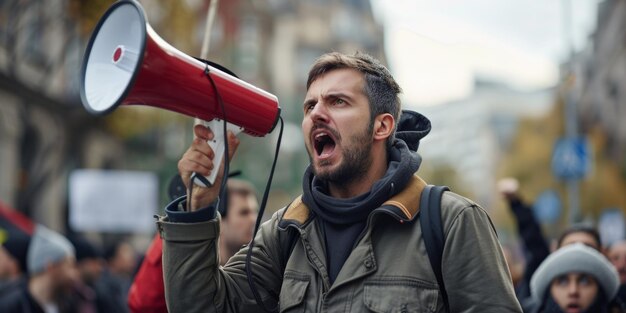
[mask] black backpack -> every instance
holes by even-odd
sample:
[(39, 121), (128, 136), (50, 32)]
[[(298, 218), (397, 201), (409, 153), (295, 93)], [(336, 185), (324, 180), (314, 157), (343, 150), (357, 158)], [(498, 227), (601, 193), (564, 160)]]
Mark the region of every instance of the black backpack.
[(450, 190), (447, 186), (441, 186), (427, 185), (422, 191), (420, 201), (420, 207), (419, 218), (425, 245), (432, 269), (436, 277), (443, 300), (446, 311), (450, 312), (447, 294), (442, 275), (442, 261), (443, 249), (445, 241), (441, 216), (441, 201), (443, 193)]

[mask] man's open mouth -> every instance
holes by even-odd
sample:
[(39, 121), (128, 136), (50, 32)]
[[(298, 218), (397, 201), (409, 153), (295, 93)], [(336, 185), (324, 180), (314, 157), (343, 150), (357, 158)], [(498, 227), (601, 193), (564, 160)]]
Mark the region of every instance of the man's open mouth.
[(334, 150), (336, 145), (335, 141), (331, 135), (328, 132), (322, 131), (315, 134), (313, 139), (314, 147), (317, 156), (324, 157), (330, 155)]

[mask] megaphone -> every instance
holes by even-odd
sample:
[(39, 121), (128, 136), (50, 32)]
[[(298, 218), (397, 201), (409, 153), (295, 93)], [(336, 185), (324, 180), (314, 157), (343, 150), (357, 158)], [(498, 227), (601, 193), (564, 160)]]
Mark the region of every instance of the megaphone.
[[(146, 105), (173, 111), (207, 121), (227, 120), (231, 129), (239, 129), (252, 136), (263, 136), (273, 130), (279, 120), (280, 108), (276, 96), (228, 74), (214, 66), (194, 58), (176, 49), (159, 37), (147, 22), (145, 12), (139, 3), (133, 0), (124, 0), (115, 3), (108, 9), (98, 23), (89, 41), (82, 64), (80, 93), (82, 102), (88, 112), (98, 115), (106, 114), (121, 105)], [(218, 154), (216, 150), (214, 161), (219, 165)], [(221, 131), (221, 127), (212, 127), (213, 132)], [(221, 106), (217, 98), (221, 98)]]

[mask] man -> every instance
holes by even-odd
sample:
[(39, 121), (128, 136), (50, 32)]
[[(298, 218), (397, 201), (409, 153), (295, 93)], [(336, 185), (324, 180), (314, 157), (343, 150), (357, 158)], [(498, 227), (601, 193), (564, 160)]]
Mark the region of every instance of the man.
[(559, 237), (557, 241), (556, 249), (575, 243), (582, 243), (602, 253), (603, 249), (601, 240), (599, 232), (593, 227), (583, 224), (574, 224), (569, 227), (562, 232)]
[(25, 282), (27, 268), (26, 264), (27, 257), (27, 253), (32, 234), (21, 228), (10, 220), (4, 218), (0, 212), (0, 296), (21, 284)]
[(10, 290), (20, 284), (24, 283), (27, 270), (27, 253), (31, 238), (35, 227), (33, 222), (27, 217), (21, 213), (7, 206), (0, 201), (0, 295), (5, 294), (7, 290)]
[(220, 265), (225, 265), (230, 258), (245, 245), (249, 243), (253, 236), (254, 226), (257, 217), (258, 201), (254, 187), (249, 183), (243, 180), (230, 178), (227, 182), (228, 204), (228, 209), (221, 207), (219, 211), (221, 217), (220, 226), (219, 254), (220, 258)]
[(626, 240), (620, 240), (610, 245), (607, 251), (607, 256), (619, 274), (620, 286), (618, 290), (617, 299), (620, 303), (626, 305)]
[[(258, 203), (254, 186), (243, 180), (230, 178), (227, 183), (228, 197), (228, 208), (220, 207), (220, 238), (219, 247), (220, 265), (224, 265), (242, 246), (250, 242), (257, 215)], [(128, 302), (131, 311), (137, 313), (168, 313), (165, 301), (162, 267), (162, 241), (157, 234), (147, 252), (144, 260), (134, 280), (129, 293)], [(178, 175), (170, 184), (170, 189), (186, 191), (183, 184)], [(169, 196), (174, 200), (179, 196), (175, 193)], [(181, 189), (174, 186), (180, 180)]]
[(58, 312), (68, 308), (61, 307), (67, 297), (71, 292), (74, 285), (79, 279), (75, 263), (75, 253), (72, 244), (63, 236), (41, 225), (37, 225), (29, 246), (27, 256), (27, 265), (29, 278), (27, 283), (5, 295), (0, 301), (1, 312)]
[[(102, 297), (108, 300), (106, 295), (103, 296), (102, 293), (108, 294), (109, 290), (96, 290), (96, 283), (100, 278), (104, 268), (104, 261), (101, 249), (84, 236), (78, 234), (74, 234), (68, 237), (75, 249), (76, 263), (80, 278), (80, 282), (75, 285), (73, 294), (68, 300), (68, 304), (75, 309), (76, 312), (105, 312), (109, 304), (103, 304)], [(98, 306), (102, 307), (99, 310)]]
[(610, 245), (607, 251), (607, 256), (618, 272), (621, 284), (626, 284), (626, 240), (620, 240)]
[[(320, 57), (309, 72), (302, 125), (305, 143), (311, 161), (304, 174), (303, 194), (263, 224), (253, 242), (250, 264), (250, 275), (246, 275), (246, 248), (241, 250), (223, 267), (218, 266), (219, 216), (215, 215), (218, 189), (194, 187), (188, 199), (179, 199), (166, 208), (167, 215), (157, 222), (164, 244), (164, 272), (168, 309), (173, 312), (259, 312), (263, 310), (287, 312), (358, 312), (377, 311), (400, 312), (417, 311), (440, 312), (446, 311), (425, 248), (418, 219), (420, 193), (426, 183), (415, 174), (422, 160), (416, 152), (419, 141), (430, 129), (430, 122), (419, 114), (407, 111), (400, 121), (399, 87), (386, 68), (370, 56), (363, 54), (349, 55), (330, 53)], [(443, 275), (451, 312), (521, 312), (495, 231), (486, 212), (471, 201), (447, 191), (442, 198), (442, 222), (446, 239), (442, 262)], [(207, 175), (216, 167), (212, 162), (213, 152), (205, 142), (214, 135), (207, 128), (197, 125), (194, 129), (197, 138), (179, 161), (179, 171), (187, 186), (192, 172)], [(228, 137), (231, 157), (239, 142), (231, 132)], [(190, 212), (184, 211), (186, 201), (190, 201)], [(219, 186), (220, 176), (213, 186)]]
[(100, 311), (109, 312), (130, 312), (127, 303), (127, 299), (135, 270), (137, 266), (137, 255), (131, 244), (125, 240), (118, 240), (113, 242), (105, 248), (104, 255), (106, 263), (99, 280), (97, 280), (94, 287), (98, 296), (98, 306)]
[[(517, 296), (525, 312), (530, 312), (531, 308), (534, 304), (530, 294), (530, 279), (535, 271), (543, 261), (550, 253), (550, 249), (543, 236), (540, 224), (536, 219), (533, 213), (532, 207), (525, 202), (519, 192), (519, 182), (514, 178), (506, 178), (498, 181), (498, 188), (500, 192), (509, 206), (517, 223), (518, 233), (523, 245), (526, 258), (526, 265), (523, 271), (523, 276), (516, 282), (515, 287)], [(507, 263), (511, 266), (514, 263), (507, 259)]]

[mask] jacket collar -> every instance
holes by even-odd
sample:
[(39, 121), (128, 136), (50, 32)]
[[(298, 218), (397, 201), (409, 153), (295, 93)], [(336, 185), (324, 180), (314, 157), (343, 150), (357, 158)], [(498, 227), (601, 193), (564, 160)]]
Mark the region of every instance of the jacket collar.
[[(383, 203), (381, 207), (375, 210), (377, 212), (383, 212), (389, 214), (401, 222), (413, 220), (419, 212), (419, 208), (421, 193), (427, 183), (417, 175), (413, 175), (407, 185), (402, 191)], [(302, 196), (298, 196), (285, 210), (282, 217), (279, 222), (279, 228), (284, 229), (290, 225), (293, 225), (299, 228), (308, 223), (313, 217), (310, 210), (307, 205), (303, 203)]]

